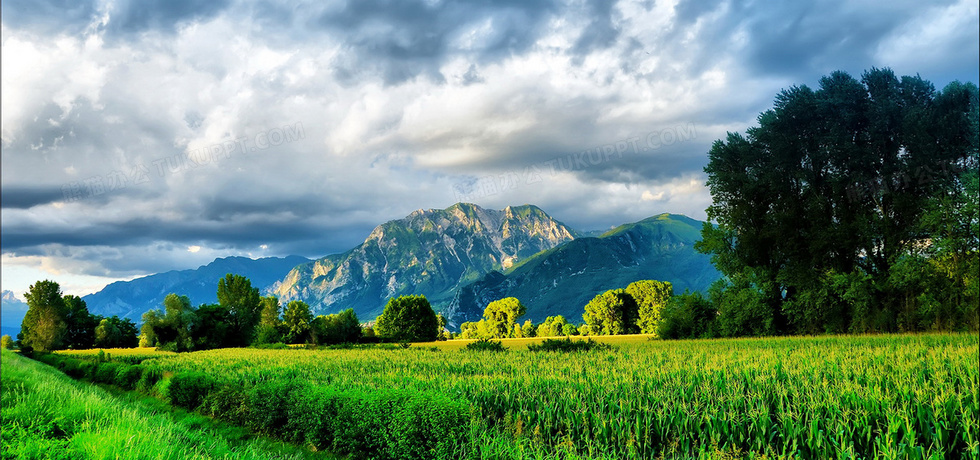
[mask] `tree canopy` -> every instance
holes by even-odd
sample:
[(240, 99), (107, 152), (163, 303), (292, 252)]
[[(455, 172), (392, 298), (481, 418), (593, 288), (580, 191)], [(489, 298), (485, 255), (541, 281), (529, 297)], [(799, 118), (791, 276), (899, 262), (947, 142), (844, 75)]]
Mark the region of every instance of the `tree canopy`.
[(29, 308), (25, 315), (19, 337), (22, 345), (40, 351), (48, 351), (62, 348), (67, 328), (66, 320), (67, 312), (59, 284), (49, 280), (44, 280), (33, 283), (25, 295), (26, 301)]
[(410, 295), (391, 298), (386, 305), (383, 312), (377, 319), (375, 330), (380, 337), (393, 340), (414, 341), (423, 342), (436, 340), (439, 334), (438, 320), (434, 311), (425, 296), (419, 295)]
[[(801, 85), (780, 92), (773, 108), (759, 115), (759, 124), (744, 135), (733, 133), (713, 144), (705, 170), (713, 202), (706, 213), (717, 225), (705, 224), (697, 249), (712, 256), (713, 263), (725, 276), (712, 300), (716, 302), (724, 334), (757, 334), (914, 330), (922, 328), (921, 286), (895, 278), (900, 269), (930, 246), (942, 245), (961, 259), (951, 263), (956, 283), (947, 286), (970, 297), (966, 274), (977, 254), (976, 232), (969, 236), (970, 225), (976, 226), (976, 214), (955, 216), (951, 209), (976, 200), (967, 176), (977, 168), (977, 86), (953, 82), (940, 92), (920, 77), (897, 77), (888, 69), (871, 69), (859, 80), (839, 71), (821, 79), (817, 90)], [(931, 209), (944, 224), (926, 226)], [(919, 269), (913, 279), (927, 276)]]
[(631, 334), (640, 332), (637, 323), (639, 316), (639, 310), (635, 299), (623, 289), (613, 289), (598, 295), (586, 305), (583, 319), (593, 333), (601, 335)]

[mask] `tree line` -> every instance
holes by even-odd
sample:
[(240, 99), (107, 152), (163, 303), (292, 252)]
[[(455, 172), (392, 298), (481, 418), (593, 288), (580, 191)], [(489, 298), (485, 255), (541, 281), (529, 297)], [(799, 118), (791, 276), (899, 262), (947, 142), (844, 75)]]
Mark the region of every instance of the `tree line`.
[[(73, 295), (63, 295), (58, 283), (46, 279), (32, 284), (25, 296), (29, 307), (17, 337), (16, 345), (23, 350), (47, 351), (66, 348), (81, 349), (97, 347), (102, 348), (130, 348), (138, 345), (136, 324), (129, 319), (116, 316), (106, 317), (90, 314), (86, 304), (81, 298)], [(15, 344), (8, 335), (3, 337), (3, 348), (10, 348)]]
[(459, 337), (466, 339), (495, 339), (504, 338), (639, 334), (660, 334), (662, 312), (674, 298), (672, 283), (653, 280), (641, 280), (630, 284), (624, 289), (613, 289), (599, 294), (585, 305), (581, 325), (570, 324), (563, 315), (550, 316), (538, 325), (529, 320), (520, 323), (519, 319), (526, 314), (526, 308), (517, 298), (509, 297), (489, 303), (484, 312), (482, 320), (462, 323)]

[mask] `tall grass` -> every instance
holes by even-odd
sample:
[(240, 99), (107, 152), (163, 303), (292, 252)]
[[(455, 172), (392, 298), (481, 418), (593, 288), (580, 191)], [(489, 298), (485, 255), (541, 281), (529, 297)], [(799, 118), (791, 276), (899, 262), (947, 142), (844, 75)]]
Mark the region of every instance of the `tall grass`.
[(236, 459), (301, 458), (310, 456), (299, 449), (287, 447), (272, 448), (260, 440), (251, 440), (246, 436), (230, 441), (208, 427), (211, 423), (198, 415), (179, 419), (135, 402), (118, 398), (95, 386), (74, 381), (63, 374), (43, 364), (29, 360), (7, 350), (2, 350), (2, 459)]

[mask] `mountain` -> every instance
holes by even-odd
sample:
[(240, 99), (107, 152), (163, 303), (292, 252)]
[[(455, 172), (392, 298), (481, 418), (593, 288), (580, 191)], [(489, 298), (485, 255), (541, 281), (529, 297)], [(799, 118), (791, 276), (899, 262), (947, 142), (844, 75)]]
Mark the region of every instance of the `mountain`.
[(111, 283), (99, 292), (82, 297), (91, 313), (106, 316), (116, 315), (129, 318), (139, 322), (143, 313), (149, 310), (161, 308), (163, 300), (168, 293), (175, 293), (188, 296), (194, 305), (217, 302), (217, 286), (219, 279), (229, 273), (241, 275), (249, 278), (253, 286), (259, 288), (261, 293), (265, 294), (275, 289), (277, 283), (295, 266), (308, 262), (309, 259), (298, 256), (290, 256), (283, 258), (271, 258), (252, 259), (244, 257), (219, 258), (208, 264), (195, 269), (172, 271), (151, 275), (129, 281)]
[(0, 335), (9, 335), (15, 339), (20, 330), (22, 321), (28, 309), (28, 305), (21, 300), (17, 299), (13, 291), (3, 290), (0, 299)]
[(490, 271), (506, 269), (540, 252), (573, 240), (578, 234), (533, 205), (509, 207), (502, 210), (487, 210), (473, 204), (459, 203), (443, 210), (419, 210), (402, 219), (390, 221), (376, 227), (362, 244), (342, 254), (331, 255), (296, 267), (290, 272), (275, 291), (283, 303), (298, 299), (307, 302), (318, 315), (352, 307), (362, 320), (370, 320), (380, 314), (389, 298), (400, 295), (425, 294), (437, 309), (451, 301), (457, 289), (478, 279)]
[(586, 303), (596, 295), (609, 289), (624, 288), (633, 281), (649, 279), (672, 282), (676, 294), (688, 289), (703, 291), (721, 275), (710, 263), (710, 257), (696, 252), (692, 246), (700, 239), (701, 222), (681, 215), (661, 214), (639, 222), (623, 225), (596, 237), (583, 237), (536, 255), (502, 273), (498, 271), (490, 272), (479, 280), (462, 288), (446, 313), (455, 325), (479, 319), (486, 305), (491, 301), (510, 296), (518, 297), (527, 309), (526, 318), (538, 323), (551, 315), (562, 314), (571, 322), (580, 322)]

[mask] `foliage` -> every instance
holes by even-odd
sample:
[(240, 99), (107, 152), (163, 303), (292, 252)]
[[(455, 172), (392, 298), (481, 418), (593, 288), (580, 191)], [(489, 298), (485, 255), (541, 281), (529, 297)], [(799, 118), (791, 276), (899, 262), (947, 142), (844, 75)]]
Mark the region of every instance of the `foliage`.
[(209, 375), (202, 372), (182, 372), (174, 375), (170, 380), (166, 396), (172, 404), (189, 409), (194, 409), (201, 405), (207, 395), (217, 386), (217, 382)]
[(585, 352), (595, 350), (612, 350), (612, 346), (604, 343), (597, 342), (592, 339), (582, 340), (572, 340), (570, 337), (565, 339), (547, 339), (539, 344), (528, 344), (528, 350), (532, 352), (538, 352), (542, 351), (553, 352)]
[(662, 318), (658, 326), (658, 337), (665, 339), (706, 338), (717, 336), (717, 327), (716, 320), (718, 313), (709, 301), (698, 292), (692, 293), (687, 291), (683, 294), (672, 298), (663, 309)]
[(347, 309), (337, 314), (321, 315), (316, 317), (311, 324), (311, 329), (313, 338), (312, 342), (319, 345), (328, 345), (344, 343), (354, 343), (358, 341), (362, 334), (360, 323), (353, 309)]
[(565, 329), (569, 324), (563, 315), (559, 315), (547, 317), (542, 323), (537, 326), (536, 333), (537, 331), (536, 337), (556, 337), (565, 335)]
[(382, 314), (378, 317), (375, 328), (377, 334), (386, 339), (399, 341), (403, 340), (419, 342), (435, 341), (439, 334), (437, 318), (427, 299), (423, 296), (410, 295), (397, 297), (389, 300)]
[(639, 332), (638, 322), (638, 305), (632, 296), (622, 289), (613, 289), (605, 292), (597, 296), (586, 305), (583, 317), (584, 322), (591, 326), (593, 333), (601, 335), (630, 334)]
[(256, 336), (255, 344), (270, 344), (284, 341), (282, 332), (284, 328), (283, 322), (281, 318), (281, 307), (278, 298), (274, 296), (269, 296), (260, 298), (260, 319)]
[(484, 319), (487, 323), (487, 328), (495, 338), (504, 338), (510, 336), (514, 326), (520, 317), (526, 313), (526, 308), (517, 298), (511, 297), (507, 297), (489, 303), (485, 309), (483, 315)]
[(95, 330), (102, 318), (91, 314), (88, 310), (85, 302), (77, 296), (71, 295), (64, 295), (63, 300), (65, 307), (65, 319), (66, 327), (64, 339), (64, 343), (65, 347), (75, 349), (85, 349), (90, 348), (94, 345), (95, 339)]
[(253, 342), (256, 332), (256, 328), (260, 320), (260, 297), (258, 289), (253, 287), (249, 279), (240, 275), (228, 274), (218, 282), (217, 296), (219, 305), (227, 309), (230, 317), (229, 326), (229, 346), (246, 346)]
[(0, 348), (9, 350), (14, 348), (14, 342), (10, 335), (4, 334), (0, 339)]
[(120, 319), (117, 315), (101, 320), (95, 330), (95, 346), (103, 348), (130, 348), (137, 347), (139, 342), (138, 337), (138, 330), (135, 323), (131, 320), (127, 318)]
[(652, 280), (640, 280), (632, 283), (626, 287), (626, 293), (633, 297), (638, 306), (638, 318), (637, 325), (641, 334), (656, 334), (658, 330), (658, 325), (661, 318), (661, 311), (673, 296), (673, 287), (671, 283)]
[(67, 315), (64, 301), (58, 283), (48, 280), (38, 281), (31, 286), (25, 296), (29, 308), (24, 317), (21, 328), (21, 332), (18, 336), (21, 348), (26, 346), (42, 352), (63, 348), (65, 335), (67, 328), (65, 321)]
[(286, 342), (291, 344), (306, 343), (311, 341), (313, 316), (308, 305), (304, 301), (294, 300), (288, 304), (284, 313), (284, 324), (285, 338)]
[[(977, 202), (970, 177), (977, 166), (977, 86), (954, 82), (940, 92), (920, 77), (896, 77), (890, 70), (872, 69), (857, 80), (841, 71), (822, 78), (816, 91), (802, 85), (785, 90), (776, 97), (774, 108), (760, 115), (758, 126), (715, 142), (709, 153), (708, 182), (713, 201), (706, 213), (717, 225), (705, 224), (697, 249), (712, 256), (713, 264), (727, 277), (732, 293), (718, 296), (721, 333), (728, 335), (757, 335), (865, 328), (876, 331), (919, 330), (950, 325), (922, 322), (921, 313), (945, 302), (968, 318), (975, 304), (966, 287), (977, 276), (966, 255), (977, 250), (976, 213), (969, 208)], [(924, 284), (942, 282), (930, 274), (926, 264), (901, 265), (925, 249), (930, 262), (942, 263), (941, 253), (953, 254), (947, 295), (921, 297)], [(862, 286), (871, 302), (848, 300), (859, 291), (841, 288), (863, 277), (869, 281)], [(839, 325), (837, 312), (851, 317), (851, 325)], [(836, 314), (823, 311), (829, 299)]]
[(499, 340), (479, 339), (479, 340), (469, 343), (464, 347), (468, 351), (479, 351), (502, 352), (506, 352), (507, 350)]

